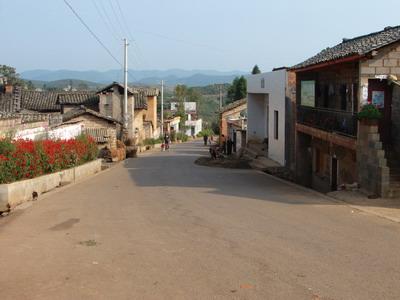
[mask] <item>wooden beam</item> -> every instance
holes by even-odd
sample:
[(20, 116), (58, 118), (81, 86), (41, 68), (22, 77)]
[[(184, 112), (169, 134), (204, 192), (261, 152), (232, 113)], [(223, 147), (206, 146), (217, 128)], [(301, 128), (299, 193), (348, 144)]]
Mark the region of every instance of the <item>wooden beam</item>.
[(343, 63), (359, 60), (364, 57), (360, 55), (355, 55), (351, 56), (339, 59), (321, 63), (309, 66), (302, 68), (292, 70), (297, 73), (302, 72), (323, 68), (338, 64)]
[(337, 145), (353, 150), (356, 150), (357, 139), (340, 135), (335, 133), (332, 133), (319, 129), (302, 124), (298, 123), (296, 123), (296, 130), (300, 132), (304, 133), (317, 138), (328, 142)]

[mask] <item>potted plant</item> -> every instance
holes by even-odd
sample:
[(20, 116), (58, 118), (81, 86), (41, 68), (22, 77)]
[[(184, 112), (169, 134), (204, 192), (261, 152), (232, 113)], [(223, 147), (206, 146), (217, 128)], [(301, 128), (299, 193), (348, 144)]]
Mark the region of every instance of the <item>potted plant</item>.
[(361, 123), (365, 125), (373, 126), (378, 124), (378, 121), (382, 118), (382, 114), (376, 106), (372, 104), (365, 104), (361, 109), (357, 116)]

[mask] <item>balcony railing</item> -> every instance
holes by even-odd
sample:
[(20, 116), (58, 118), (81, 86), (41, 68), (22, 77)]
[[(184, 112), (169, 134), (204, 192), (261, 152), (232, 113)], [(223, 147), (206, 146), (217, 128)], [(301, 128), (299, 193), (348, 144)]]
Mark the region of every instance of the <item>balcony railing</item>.
[(358, 123), (356, 114), (350, 112), (334, 110), (323, 108), (315, 108), (303, 106), (298, 105), (297, 108), (297, 122), (306, 125), (323, 130), (329, 132), (333, 132), (353, 137), (357, 137), (357, 129)]

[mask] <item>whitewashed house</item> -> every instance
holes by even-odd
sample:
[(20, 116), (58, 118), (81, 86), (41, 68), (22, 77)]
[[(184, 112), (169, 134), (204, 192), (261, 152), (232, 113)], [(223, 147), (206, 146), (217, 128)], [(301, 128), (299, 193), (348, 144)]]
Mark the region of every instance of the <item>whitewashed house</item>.
[(256, 157), (266, 157), (282, 166), (294, 168), (294, 130), (293, 126), (295, 91), (295, 78), (293, 72), (288, 72), (286, 68), (280, 68), (270, 72), (250, 76), (247, 78), (248, 100), (247, 141), (247, 149)]

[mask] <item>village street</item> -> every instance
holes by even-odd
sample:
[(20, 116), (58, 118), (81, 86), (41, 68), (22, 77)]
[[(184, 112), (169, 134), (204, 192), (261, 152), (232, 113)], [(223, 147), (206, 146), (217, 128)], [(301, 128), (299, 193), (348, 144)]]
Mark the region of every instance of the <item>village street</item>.
[(198, 141), (173, 146), (170, 152), (154, 152), (129, 160), (82, 183), (47, 194), (31, 206), (0, 220), (0, 277), (1, 299), (364, 299), (400, 299), (400, 224), (353, 210), (347, 206), (252, 170), (216, 169), (194, 165), (193, 161), (200, 155), (207, 155), (207, 150)]

